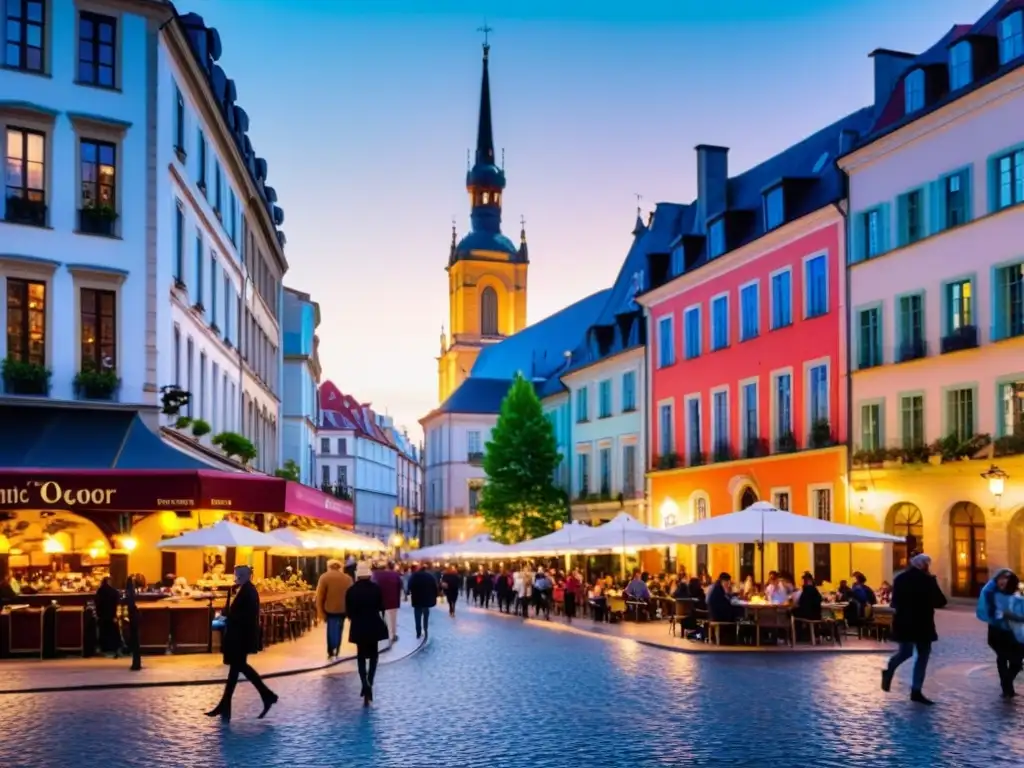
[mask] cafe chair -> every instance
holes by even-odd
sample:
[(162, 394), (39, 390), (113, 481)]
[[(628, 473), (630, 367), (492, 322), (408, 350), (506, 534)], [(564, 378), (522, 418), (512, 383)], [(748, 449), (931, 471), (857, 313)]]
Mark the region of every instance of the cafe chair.
[(757, 614), (757, 635), (756, 642), (760, 646), (762, 630), (775, 633), (784, 640), (789, 647), (793, 647), (795, 643), (794, 627), (790, 617), (788, 608), (780, 606), (775, 608), (768, 608), (760, 609)]
[(614, 596), (607, 599), (607, 618), (610, 623), (615, 623), (620, 622), (625, 614), (627, 608), (625, 598), (621, 596)]
[(734, 628), (734, 635), (738, 643), (740, 631), (740, 622), (736, 621), (715, 621), (708, 619), (705, 623), (706, 629), (705, 642), (717, 645), (721, 645), (721, 635), (723, 627), (729, 627)]
[(841, 639), (838, 632), (838, 626), (834, 620), (830, 619), (822, 619), (816, 620), (793, 617), (792, 622), (794, 636), (799, 636), (798, 631), (801, 627), (805, 627), (809, 631), (810, 645), (817, 645), (819, 640), (828, 639), (833, 641), (841, 646)]
[(686, 619), (693, 615), (695, 610), (693, 601), (688, 600), (676, 600), (669, 616), (669, 625), (670, 635), (676, 636), (677, 625), (681, 634), (685, 631), (685, 627)]

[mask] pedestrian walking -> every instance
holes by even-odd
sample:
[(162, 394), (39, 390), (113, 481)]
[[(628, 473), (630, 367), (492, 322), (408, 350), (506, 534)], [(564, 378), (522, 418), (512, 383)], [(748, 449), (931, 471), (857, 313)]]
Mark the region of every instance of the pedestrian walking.
[(454, 618), (456, 605), (459, 595), (460, 589), (459, 576), (454, 566), (451, 566), (447, 572), (442, 576), (441, 585), (443, 591), (445, 595), (450, 617)]
[(934, 575), (930, 573), (931, 558), (925, 554), (919, 554), (911, 559), (909, 568), (901, 573), (894, 579), (891, 604), (895, 611), (892, 630), (893, 639), (899, 644), (897, 652), (890, 658), (887, 668), (882, 671), (882, 690), (889, 692), (896, 668), (916, 654), (912, 676), (910, 701), (931, 706), (933, 701), (924, 696), (922, 691), (932, 644), (938, 640), (934, 616), (935, 610), (943, 607), (948, 603)]
[(576, 608), (577, 600), (582, 589), (582, 583), (577, 572), (573, 570), (565, 580), (564, 587), (564, 599), (565, 613), (568, 623), (571, 623), (576, 614)]
[(436, 606), (439, 589), (438, 582), (430, 569), (429, 563), (424, 563), (410, 575), (408, 585), (410, 600), (413, 607), (416, 633), (416, 638), (420, 639), (422, 635), (428, 634), (430, 609)]
[(326, 628), (327, 655), (329, 660), (338, 658), (342, 642), (345, 617), (345, 604), (347, 592), (354, 582), (343, 569), (341, 561), (333, 559), (328, 561), (325, 573), (320, 576), (317, 586), (315, 599), (318, 616), (325, 622)]
[(395, 569), (394, 561), (388, 561), (385, 567), (373, 571), (373, 578), (380, 588), (383, 594), (385, 609), (385, 618), (391, 642), (396, 642), (398, 638), (397, 633), (397, 618), (403, 591), (402, 577)]
[(117, 615), (121, 597), (120, 592), (110, 584), (110, 576), (102, 578), (101, 584), (94, 595), (94, 601), (101, 652), (112, 658), (119, 658), (122, 644), (122, 639), (117, 623)]
[(349, 641), (357, 647), (357, 666), (362, 686), (360, 694), (364, 702), (364, 706), (369, 706), (373, 699), (373, 688), (379, 656), (379, 642), (389, 639), (389, 632), (384, 617), (385, 608), (382, 590), (371, 578), (372, 572), (368, 563), (364, 561), (357, 564), (356, 581), (346, 594), (346, 614), (350, 624)]
[(251, 581), (252, 572), (250, 567), (243, 565), (235, 567), (234, 575), (237, 592), (225, 609), (226, 622), (222, 640), (223, 662), (229, 666), (228, 679), (221, 699), (216, 708), (204, 714), (210, 717), (220, 716), (225, 721), (230, 720), (233, 694), (240, 674), (244, 674), (259, 694), (263, 703), (263, 709), (258, 718), (263, 719), (278, 700), (278, 696), (271, 691), (248, 662), (249, 655), (257, 653), (261, 650), (260, 623), (260, 601), (258, 593)]
[(1014, 605), (1023, 602), (1018, 595), (1020, 580), (1010, 569), (1000, 569), (981, 591), (976, 612), (977, 617), (988, 624), (988, 644), (996, 654), (998, 675), (1003, 697), (1008, 699), (1015, 697), (1015, 679), (1024, 666), (1024, 646), (1019, 642), (1009, 622), (1024, 622), (1024, 606)]
[(139, 631), (139, 611), (136, 600), (135, 577), (131, 575), (126, 580), (125, 599), (128, 617), (128, 630), (127, 647), (132, 657), (131, 671), (138, 671), (142, 670)]

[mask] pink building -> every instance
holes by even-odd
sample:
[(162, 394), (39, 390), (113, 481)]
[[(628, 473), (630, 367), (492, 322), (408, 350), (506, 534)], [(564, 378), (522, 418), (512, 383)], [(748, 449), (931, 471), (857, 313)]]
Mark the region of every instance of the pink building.
[[(839, 206), (844, 194), (843, 178), (833, 161), (870, 122), (870, 110), (858, 111), (742, 175), (728, 178), (725, 148), (698, 146), (698, 200), (682, 209), (676, 238), (649, 258), (650, 290), (640, 298), (648, 317), (651, 501), (664, 518), (682, 522), (735, 511), (761, 499), (801, 514), (846, 521), (846, 386), (844, 218)], [(849, 550), (832, 552), (830, 545), (769, 545), (761, 556), (753, 543), (734, 547), (695, 547), (689, 569), (760, 577), (762, 568), (796, 572), (813, 569), (823, 582), (849, 575)]]
[(868, 139), (838, 161), (849, 176), (853, 444), (855, 468), (850, 479), (857, 505), (889, 531), (907, 537), (907, 545), (895, 547), (888, 571), (900, 570), (913, 549), (930, 553), (942, 586), (961, 596), (975, 595), (995, 566), (1024, 567), (1024, 279), (1024, 132), (1024, 2), (1001, 0), (976, 23), (955, 26), (922, 55), (877, 50), (874, 55), (878, 119)]

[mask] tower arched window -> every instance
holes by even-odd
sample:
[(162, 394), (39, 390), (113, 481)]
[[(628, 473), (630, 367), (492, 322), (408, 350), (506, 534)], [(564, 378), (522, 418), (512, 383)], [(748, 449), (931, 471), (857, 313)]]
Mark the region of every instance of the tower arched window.
[(498, 335), (498, 298), (495, 290), (491, 287), (487, 287), (482, 291), (480, 301), (481, 323), (481, 334), (487, 336), (493, 336)]

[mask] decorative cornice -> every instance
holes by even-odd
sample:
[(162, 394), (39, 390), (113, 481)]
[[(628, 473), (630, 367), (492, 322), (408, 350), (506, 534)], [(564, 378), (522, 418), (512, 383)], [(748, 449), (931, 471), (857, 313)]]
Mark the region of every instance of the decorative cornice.
[(65, 267), (70, 273), (76, 277), (95, 278), (111, 281), (115, 281), (121, 285), (129, 275), (129, 271), (116, 268), (97, 265), (83, 264), (69, 264)]
[(14, 265), (23, 268), (28, 268), (53, 273), (61, 266), (61, 262), (54, 260), (33, 256), (9, 253), (0, 253), (0, 264)]
[(97, 131), (112, 132), (122, 136), (133, 126), (131, 122), (103, 116), (84, 113), (68, 112), (67, 115), (76, 131), (86, 132)]
[(0, 102), (0, 113), (26, 119), (41, 120), (53, 124), (61, 111), (30, 102), (17, 100), (4, 100)]

